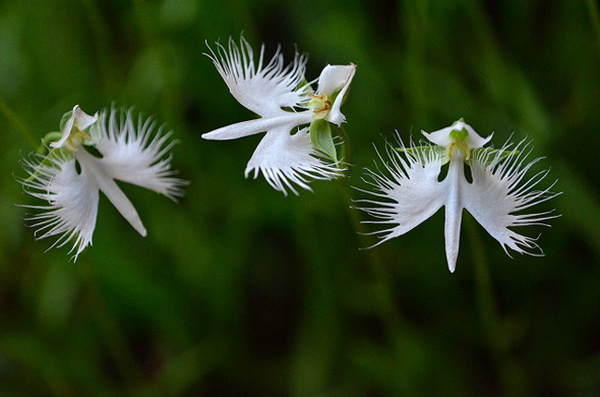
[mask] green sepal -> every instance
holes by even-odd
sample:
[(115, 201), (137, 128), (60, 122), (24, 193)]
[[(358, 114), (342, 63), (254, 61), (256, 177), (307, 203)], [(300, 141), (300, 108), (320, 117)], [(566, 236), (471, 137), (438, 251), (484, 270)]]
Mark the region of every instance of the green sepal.
[(62, 131), (64, 130), (65, 125), (68, 121), (73, 115), (73, 111), (67, 111), (62, 117), (59, 126), (59, 130)]
[(54, 132), (47, 133), (41, 140), (41, 144), (39, 148), (37, 149), (37, 153), (41, 154), (45, 154), (49, 152), (49, 145), (53, 142), (59, 141), (63, 134), (59, 131), (52, 131)]
[[(332, 106), (333, 104), (341, 92), (342, 91), (340, 88), (340, 90), (333, 93), (329, 96), (329, 101), (331, 102)], [(352, 85), (350, 85), (347, 89), (345, 93), (344, 92), (344, 97), (342, 98), (341, 105), (342, 105), (345, 103), (346, 99), (349, 95), (352, 89)]]
[(464, 118), (460, 117), (462, 118), (460, 118), (453, 123), (452, 126), (454, 126), (459, 123), (462, 123), (460, 122), (464, 123)]
[[(329, 125), (332, 129), (332, 134), (340, 138), (341, 140), (340, 148), (339, 153), (340, 151), (340, 156), (336, 157), (342, 161), (346, 159), (347, 153), (349, 146), (347, 134), (343, 126), (336, 126), (335, 124), (329, 123)], [(338, 151), (336, 147), (336, 154)]]
[(329, 123), (323, 119), (318, 119), (312, 121), (309, 127), (309, 133), (311, 142), (314, 149), (323, 154), (336, 163), (338, 160), (337, 153), (331, 130), (331, 127)]
[(337, 97), (341, 91), (337, 91), (328, 96), (328, 98), (329, 102), (333, 105)]

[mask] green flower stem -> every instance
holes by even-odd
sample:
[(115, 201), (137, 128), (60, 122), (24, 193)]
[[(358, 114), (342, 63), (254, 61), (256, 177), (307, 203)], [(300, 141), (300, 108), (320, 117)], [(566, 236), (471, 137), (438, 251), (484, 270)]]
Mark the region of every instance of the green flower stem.
[[(367, 261), (367, 266), (373, 281), (374, 294), (378, 302), (379, 313), (382, 321), (390, 333), (390, 340), (394, 341), (397, 337), (403, 333), (402, 316), (400, 310), (394, 302), (394, 297), (393, 290), (389, 281), (391, 278), (387, 269), (377, 250), (368, 249), (362, 251)], [(351, 186), (347, 176), (339, 179), (340, 187), (346, 209), (350, 218), (352, 224), (359, 237), (359, 247), (367, 247), (372, 244), (367, 235), (368, 230), (361, 222), (359, 214), (353, 207)], [(351, 154), (349, 137), (343, 127), (339, 127), (337, 131), (343, 140), (341, 156), (344, 162), (350, 163)]]
[(16, 113), (11, 110), (5, 103), (1, 98), (0, 100), (0, 112), (7, 120), (9, 124), (25, 138), (29, 143), (32, 147), (34, 151), (38, 150), (39, 146), (39, 142), (35, 140), (29, 131), (20, 120)]
[(475, 293), (482, 329), (486, 336), (487, 342), (504, 388), (503, 394), (510, 395), (527, 395), (528, 387), (520, 363), (511, 356), (511, 338), (500, 318), (494, 297), (488, 260), (474, 219), (467, 215), (464, 219), (468, 232), (474, 265)]
[(346, 129), (342, 126), (338, 127), (334, 127), (339, 136), (342, 138), (343, 142), (341, 150), (341, 156), (340, 156), (343, 161), (349, 164), (350, 163), (351, 153), (350, 142), (349, 137), (345, 130)]
[(598, 53), (600, 56), (600, 13), (598, 4), (596, 0), (587, 0), (587, 4), (591, 21), (596, 37), (596, 41)]
[(120, 330), (117, 322), (112, 314), (98, 286), (94, 276), (94, 270), (92, 266), (89, 262), (82, 260), (81, 273), (84, 283), (87, 287), (87, 296), (91, 312), (93, 313), (99, 328), (99, 333), (102, 335), (104, 342), (114, 361), (116, 367), (126, 385), (132, 389), (137, 385), (141, 384), (142, 376), (129, 346), (126, 338)]
[(590, 14), (590, 18), (592, 23), (592, 27), (594, 28), (594, 33), (596, 33), (596, 44), (598, 48), (598, 54), (600, 54), (600, 12), (598, 9), (598, 3), (594, 0), (587, 0), (588, 9)]
[(117, 84), (115, 80), (116, 73), (110, 59), (110, 45), (107, 38), (110, 37), (107, 26), (102, 17), (102, 6), (98, 0), (84, 0), (82, 4), (85, 10), (85, 16), (87, 19), (94, 46), (94, 54), (101, 80), (104, 84), (105, 91), (109, 91), (117, 88)]

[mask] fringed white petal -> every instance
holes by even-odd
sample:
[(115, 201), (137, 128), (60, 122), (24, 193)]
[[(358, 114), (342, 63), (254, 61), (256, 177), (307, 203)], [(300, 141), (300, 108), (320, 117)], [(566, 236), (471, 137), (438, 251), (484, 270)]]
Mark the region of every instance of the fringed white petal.
[(253, 177), (257, 178), (259, 171), (263, 174), (268, 183), (276, 190), (280, 191), (286, 195), (288, 189), (298, 196), (295, 185), (307, 190), (312, 191), (308, 184), (311, 179), (326, 180), (334, 179), (342, 174), (343, 169), (340, 169), (338, 164), (328, 164), (318, 158), (318, 153), (313, 149), (308, 132), (308, 128), (304, 128), (291, 135), (289, 127), (283, 127), (268, 132), (260, 142), (248, 164), (245, 173), (246, 177), (254, 171)]
[(171, 169), (171, 157), (168, 153), (176, 141), (169, 141), (171, 133), (163, 134), (162, 127), (154, 134), (157, 123), (150, 118), (144, 120), (140, 114), (135, 122), (131, 109), (126, 112), (112, 109), (107, 121), (107, 114), (103, 111), (94, 133), (95, 147), (103, 157), (97, 160), (104, 173), (112, 179), (116, 179), (152, 190), (175, 200), (183, 195), (183, 187), (189, 183), (173, 176), (178, 173)]
[(398, 136), (399, 150), (390, 143), (386, 143), (385, 152), (387, 159), (377, 152), (383, 166), (383, 171), (378, 167), (373, 171), (367, 169), (367, 179), (363, 180), (371, 186), (373, 190), (356, 189), (376, 197), (372, 199), (356, 200), (358, 209), (379, 220), (373, 221), (363, 221), (367, 223), (387, 225), (396, 225), (389, 228), (374, 232), (381, 240), (375, 246), (395, 237), (405, 234), (437, 212), (445, 202), (446, 196), (443, 184), (437, 181), (442, 165), (442, 159), (438, 151), (427, 150), (412, 144), (407, 149)]
[(29, 174), (29, 178), (21, 181), (26, 191), (33, 196), (47, 202), (45, 206), (25, 206), (42, 212), (26, 218), (36, 230), (35, 234), (37, 239), (55, 236), (61, 236), (48, 248), (61, 247), (74, 239), (74, 244), (70, 252), (75, 251), (74, 261), (86, 246), (91, 245), (93, 232), (95, 227), (99, 201), (98, 187), (95, 178), (91, 178), (85, 167), (81, 167), (78, 174), (75, 159), (71, 156), (55, 151), (53, 156), (49, 157), (44, 160), (42, 156), (36, 156), (24, 161), (24, 167)]
[(293, 108), (298, 106), (305, 107), (307, 103), (306, 94), (310, 88), (309, 84), (299, 89), (297, 88), (304, 78), (307, 56), (296, 53), (293, 62), (285, 66), (283, 56), (279, 47), (272, 58), (265, 66), (264, 61), (264, 44), (261, 48), (257, 63), (255, 62), (253, 50), (247, 41), (241, 36), (239, 47), (231, 37), (227, 49), (221, 43), (216, 43), (216, 51), (209, 47), (210, 53), (206, 55), (211, 59), (233, 95), (244, 107), (263, 117), (269, 117), (280, 115), (284, 112), (283, 107)]
[[(306, 56), (296, 53), (293, 63), (285, 66), (280, 47), (268, 64), (264, 65), (264, 44), (261, 49), (256, 62), (251, 47), (242, 36), (239, 47), (231, 38), (227, 49), (217, 42), (216, 51), (209, 47), (210, 53), (206, 55), (211, 59), (233, 95), (241, 104), (261, 117), (257, 120), (246, 121), (216, 129), (201, 136), (205, 139), (222, 140), (235, 139), (267, 131), (246, 167), (246, 177), (253, 171), (255, 178), (261, 171), (269, 184), (286, 195), (288, 189), (298, 195), (295, 185), (311, 191), (307, 183), (311, 179), (332, 179), (340, 175), (341, 171), (338, 163), (328, 164), (321, 159), (311, 143), (307, 127), (294, 134), (290, 134), (293, 129), (310, 123), (316, 118), (314, 110), (309, 108), (310, 101), (315, 98), (311, 87), (304, 79)], [(323, 71), (320, 85), (325, 95), (338, 94), (329, 113), (320, 117), (339, 125), (346, 119), (339, 110), (355, 70), (355, 65), (347, 66), (328, 66)], [(318, 111), (329, 110), (329, 102)]]
[(538, 256), (543, 255), (543, 251), (536, 242), (537, 238), (528, 237), (517, 233), (508, 228), (519, 226), (538, 225), (549, 226), (546, 221), (557, 217), (552, 211), (524, 214), (520, 212), (538, 204), (556, 197), (559, 193), (552, 193), (550, 190), (555, 184), (537, 191), (537, 187), (547, 175), (548, 171), (540, 172), (528, 179), (524, 176), (534, 164), (540, 160), (539, 158), (529, 162), (525, 161), (531, 152), (530, 143), (522, 141), (506, 156), (507, 150), (511, 149), (511, 144), (507, 144), (499, 151), (488, 148), (475, 152), (471, 165), (473, 181), (464, 191), (463, 202), (465, 207), (474, 217), (502, 246), (506, 253), (510, 255), (507, 248), (523, 254)]
[[(119, 118), (112, 109), (107, 125), (106, 112), (102, 113), (100, 121), (96, 123), (96, 116), (83, 117), (79, 129), (90, 127), (89, 146), (78, 145), (69, 149), (53, 149), (48, 156), (34, 155), (23, 163), (30, 177), (21, 181), (28, 194), (47, 202), (45, 206), (25, 206), (43, 211), (28, 218), (37, 229), (38, 238), (61, 235), (51, 247), (61, 247), (74, 238), (75, 244), (71, 251), (76, 251), (74, 259), (80, 254), (86, 246), (91, 245), (98, 209), (99, 191), (102, 191), (119, 212), (143, 237), (147, 233), (135, 208), (116, 183), (115, 179), (138, 185), (165, 195), (174, 200), (183, 194), (182, 188), (187, 182), (174, 177), (175, 171), (171, 170), (171, 157), (167, 154), (174, 142), (167, 143), (171, 134), (162, 134), (161, 129), (154, 135), (155, 121), (143, 120), (140, 115), (135, 125), (131, 112), (121, 112)], [(102, 157), (97, 157), (87, 150), (97, 149)]]

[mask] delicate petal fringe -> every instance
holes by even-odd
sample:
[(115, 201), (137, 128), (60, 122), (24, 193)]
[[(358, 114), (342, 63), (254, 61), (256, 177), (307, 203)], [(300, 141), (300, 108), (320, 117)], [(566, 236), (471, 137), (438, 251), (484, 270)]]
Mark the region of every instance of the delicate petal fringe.
[(233, 95), (244, 107), (263, 117), (270, 117), (280, 115), (285, 112), (282, 108), (307, 107), (308, 101), (307, 93), (311, 89), (309, 85), (298, 88), (304, 77), (307, 56), (296, 53), (293, 62), (285, 66), (283, 55), (279, 46), (272, 59), (264, 66), (264, 45), (261, 46), (257, 65), (255, 63), (253, 50), (247, 41), (241, 36), (239, 47), (231, 37), (227, 48), (220, 43), (216, 43), (216, 52), (207, 43), (210, 53), (205, 53), (212, 61)]
[(471, 163), (473, 182), (464, 192), (464, 206), (486, 230), (498, 241), (509, 256), (508, 248), (521, 254), (526, 254), (534, 256), (543, 256), (543, 251), (537, 243), (537, 238), (528, 237), (517, 233), (508, 228), (519, 226), (550, 226), (545, 222), (561, 215), (554, 214), (554, 210), (529, 214), (524, 214), (520, 212), (560, 195), (551, 191), (556, 182), (552, 183), (549, 187), (538, 190), (538, 186), (548, 174), (549, 170), (539, 172), (528, 179), (524, 176), (541, 157), (527, 163), (527, 159), (531, 152), (531, 142), (523, 140), (512, 149), (513, 144), (508, 142), (499, 150), (488, 148), (476, 151)]
[(499, 150), (490, 147), (474, 150), (470, 163), (473, 182), (469, 183), (465, 178), (462, 164), (451, 163), (448, 175), (442, 182), (438, 182), (439, 172), (444, 161), (442, 152), (429, 146), (416, 146), (411, 142), (407, 149), (398, 136), (399, 149), (386, 142), (386, 158), (377, 152), (383, 167), (376, 164), (375, 171), (367, 170), (367, 178), (363, 179), (371, 189), (356, 189), (375, 198), (355, 200), (358, 209), (377, 219), (362, 222), (387, 226), (389, 228), (368, 233), (381, 239), (373, 247), (407, 232), (431, 216), (442, 206), (446, 206), (446, 224), (445, 228), (447, 257), (450, 271), (454, 270), (457, 255), (462, 209), (468, 210), (483, 227), (498, 241), (509, 256), (509, 249), (524, 254), (542, 257), (543, 253), (535, 238), (516, 233), (511, 228), (518, 226), (549, 226), (546, 222), (561, 215), (554, 214), (554, 210), (532, 213), (523, 212), (562, 193), (550, 192), (556, 182), (545, 188), (537, 189), (550, 171), (541, 171), (527, 179), (526, 175), (539, 158), (528, 162), (527, 158), (531, 152), (531, 145), (524, 140), (514, 146), (508, 142)]
[(330, 180), (342, 175), (344, 170), (339, 163), (326, 163), (318, 157), (318, 153), (313, 149), (308, 132), (308, 128), (302, 128), (293, 135), (289, 134), (289, 128), (285, 127), (268, 132), (262, 139), (249, 162), (245, 172), (247, 178), (252, 172), (255, 179), (260, 171), (267, 181), (275, 190), (280, 191), (287, 196), (287, 189), (298, 195), (294, 184), (308, 191), (313, 191), (308, 184), (310, 179), (325, 180)]
[(37, 154), (23, 160), (22, 164), (30, 177), (20, 181), (27, 193), (49, 203), (45, 206), (22, 205), (24, 207), (42, 211), (37, 214), (26, 216), (26, 221), (30, 222), (30, 226), (36, 228), (34, 235), (39, 239), (55, 236), (60, 236), (48, 249), (61, 247), (74, 239), (74, 244), (69, 253), (75, 251), (73, 258), (76, 262), (77, 257), (87, 246), (92, 244), (92, 237), (96, 221), (98, 206), (98, 188), (93, 178), (89, 178), (85, 169), (81, 168), (81, 173), (77, 172), (76, 161), (73, 157), (60, 151), (54, 151), (52, 156), (46, 158)]
[(353, 200), (358, 204), (356, 208), (379, 220), (376, 221), (363, 221), (363, 223), (393, 225), (386, 229), (373, 232), (368, 234), (379, 236), (380, 241), (370, 247), (376, 246), (392, 238), (405, 234), (437, 212), (444, 203), (445, 197), (442, 184), (438, 180), (442, 163), (442, 159), (438, 151), (432, 150), (427, 150), (428, 146), (415, 146), (411, 140), (408, 149), (397, 133), (397, 140), (400, 150), (387, 141), (385, 147), (385, 157), (376, 149), (382, 168), (376, 162), (374, 171), (366, 169), (366, 177), (362, 180), (369, 185), (372, 190), (363, 189), (354, 187), (358, 191), (374, 196), (374, 199), (365, 199)]
[(64, 149), (53, 149), (48, 156), (34, 154), (21, 162), (29, 177), (20, 181), (27, 193), (49, 204), (41, 206), (23, 205), (28, 208), (39, 210), (38, 214), (26, 218), (36, 229), (35, 234), (38, 239), (59, 235), (58, 239), (48, 248), (61, 247), (71, 240), (75, 240), (73, 248), (75, 261), (85, 247), (92, 244), (92, 237), (97, 218), (99, 191), (103, 191), (126, 219), (144, 237), (146, 232), (136, 210), (116, 184), (115, 179), (141, 186), (166, 196), (175, 201), (183, 195), (183, 188), (189, 182), (173, 177), (177, 173), (171, 169), (171, 157), (168, 153), (175, 142), (169, 140), (171, 133), (163, 134), (162, 126), (155, 135), (156, 121), (139, 116), (135, 125), (132, 110), (119, 112), (120, 117), (116, 116), (117, 112), (112, 109), (107, 123), (106, 111), (102, 112), (99, 121), (90, 126), (91, 143), (102, 157), (95, 157), (84, 147), (78, 147), (74, 153)]
[[(256, 61), (251, 46), (242, 36), (239, 45), (230, 37), (227, 48), (218, 42), (214, 50), (207, 44), (209, 51), (206, 55), (211, 59), (233, 95), (243, 106), (259, 115), (261, 119), (241, 122), (214, 130), (202, 135), (204, 139), (224, 140), (235, 139), (262, 132), (266, 133), (249, 162), (245, 171), (246, 177), (254, 171), (255, 179), (261, 172), (273, 188), (287, 195), (288, 189), (297, 195), (296, 185), (307, 190), (311, 190), (308, 184), (310, 179), (322, 179), (329, 180), (341, 175), (340, 163), (326, 163), (315, 150), (312, 145), (306, 127), (291, 135), (292, 130), (312, 122), (314, 113), (308, 107), (313, 91), (309, 83), (305, 81), (306, 55), (300, 55), (296, 52), (293, 62), (286, 66), (279, 46), (269, 62), (265, 64), (264, 53), (266, 48), (262, 45)], [(332, 109), (326, 120), (339, 125), (345, 120), (339, 109), (355, 70), (355, 65), (348, 66), (327, 66), (323, 84), (342, 89)]]
[(172, 156), (167, 154), (178, 141), (173, 140), (169, 142), (172, 132), (163, 133), (164, 127), (158, 127), (158, 133), (153, 133), (158, 123), (151, 118), (144, 119), (142, 115), (138, 115), (136, 125), (132, 109), (117, 111), (112, 109), (107, 121), (107, 111), (102, 112), (93, 132), (93, 137), (96, 149), (103, 155), (99, 160), (107, 175), (115, 179), (143, 187), (164, 195), (175, 201), (184, 194), (183, 186), (189, 185), (187, 181), (174, 177), (178, 172), (171, 169)]

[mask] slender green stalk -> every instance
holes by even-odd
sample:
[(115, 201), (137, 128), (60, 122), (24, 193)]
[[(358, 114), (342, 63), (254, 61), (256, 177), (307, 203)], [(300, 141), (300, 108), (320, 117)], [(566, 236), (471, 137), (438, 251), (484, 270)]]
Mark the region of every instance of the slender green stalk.
[(468, 215), (464, 220), (467, 227), (474, 265), (475, 279), (475, 292), (482, 329), (486, 333), (487, 342), (504, 388), (503, 393), (507, 395), (527, 395), (528, 387), (520, 364), (510, 355), (511, 343), (510, 336), (500, 318), (494, 296), (488, 260), (474, 219)]
[(180, 95), (177, 94), (180, 82), (175, 74), (168, 50), (169, 46), (156, 25), (152, 15), (152, 4), (143, 0), (134, 0), (133, 4), (136, 18), (140, 27), (140, 32), (143, 39), (145, 48), (155, 61), (157, 70), (163, 82), (161, 88), (162, 94), (158, 103), (167, 119), (175, 119), (182, 107)]
[[(401, 319), (402, 315), (396, 304), (395, 306), (393, 292), (389, 281), (391, 277), (383, 261), (376, 250), (364, 250), (364, 256), (367, 260), (368, 269), (374, 281), (375, 294), (379, 302), (379, 309), (382, 320), (390, 332), (392, 340), (401, 333), (402, 328)], [(348, 177), (344, 177), (339, 180), (340, 184), (340, 188), (348, 214), (356, 232), (360, 236), (358, 240), (361, 247), (366, 247), (371, 244), (367, 240), (367, 235), (368, 231), (362, 223), (358, 211), (354, 210), (354, 205), (352, 199), (352, 191)], [(344, 142), (342, 148), (342, 157), (346, 163), (350, 163), (351, 159), (350, 140), (344, 128), (341, 127), (337, 130)]]
[(84, 282), (87, 286), (88, 295), (91, 311), (95, 317), (100, 332), (113, 359), (115, 365), (125, 384), (131, 388), (135, 385), (140, 384), (142, 377), (133, 355), (125, 337), (119, 330), (119, 326), (114, 317), (111, 313), (102, 294), (97, 285), (94, 275), (94, 270), (90, 264), (84, 260), (81, 267), (81, 272)]
[(102, 18), (101, 6), (97, 0), (85, 0), (83, 3), (85, 10), (85, 16), (89, 22), (90, 30), (93, 42), (97, 67), (106, 91), (113, 89), (115, 85), (114, 76), (114, 71), (111, 65), (109, 53), (109, 49), (107, 28), (106, 24)]
[(40, 145), (38, 141), (35, 140), (30, 132), (24, 125), (20, 120), (16, 113), (11, 110), (1, 98), (0, 101), (0, 112), (7, 120), (10, 125), (24, 137), (32, 147), (34, 151), (38, 149)]
[(350, 164), (351, 154), (351, 149), (350, 140), (348, 135), (343, 126), (339, 126), (341, 127), (336, 127), (336, 131), (339, 135), (343, 142), (342, 144), (341, 151), (341, 157), (343, 161), (349, 164)]
[(600, 14), (599, 7), (597, 1), (593, 0), (587, 0), (587, 5), (591, 22), (596, 38), (596, 43), (599, 56), (600, 54)]

